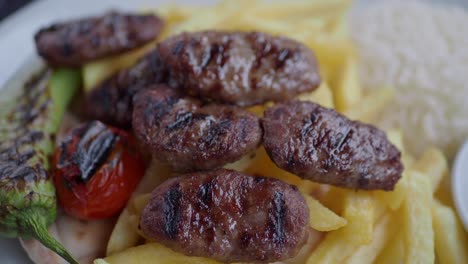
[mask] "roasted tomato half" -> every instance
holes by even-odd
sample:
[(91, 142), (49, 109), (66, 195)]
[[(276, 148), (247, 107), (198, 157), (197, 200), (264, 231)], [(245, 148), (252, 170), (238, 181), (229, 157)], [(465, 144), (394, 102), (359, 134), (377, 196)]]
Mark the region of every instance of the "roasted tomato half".
[(93, 121), (72, 130), (67, 136), (55, 153), (53, 158), (54, 168), (54, 181), (57, 192), (59, 203), (67, 213), (78, 218), (87, 219), (106, 218), (114, 215), (120, 211), (125, 205), (144, 173), (145, 167), (143, 157), (138, 151), (135, 139), (127, 132), (106, 125), (98, 121)]

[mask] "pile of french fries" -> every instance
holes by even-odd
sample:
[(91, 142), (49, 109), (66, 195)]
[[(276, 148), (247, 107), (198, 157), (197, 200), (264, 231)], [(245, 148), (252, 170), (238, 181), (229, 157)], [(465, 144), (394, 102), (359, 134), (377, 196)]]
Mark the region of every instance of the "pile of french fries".
[[(253, 154), (226, 167), (252, 174), (277, 178), (299, 187), (309, 205), (311, 233), (308, 243), (295, 258), (284, 263), (435, 263), (468, 263), (468, 247), (467, 236), (454, 210), (448, 185), (448, 164), (444, 155), (439, 149), (429, 147), (421, 157), (414, 157), (404, 149), (402, 133), (398, 130), (387, 131), (388, 138), (400, 149), (405, 169), (403, 176), (392, 192), (376, 191), (355, 191), (309, 182), (280, 169), (273, 164), (262, 147)], [(369, 94), (363, 92), (359, 78), (356, 58), (346, 27), (346, 16), (352, 1), (340, 0), (293, 1), (287, 3), (283, 1), (226, 1), (217, 5), (204, 7), (170, 6), (159, 8), (155, 12), (166, 19), (166, 28), (159, 40), (184, 31), (195, 31), (213, 29), (251, 31), (260, 31), (286, 36), (302, 42), (313, 49), (318, 59), (323, 83), (315, 92), (299, 95), (298, 100), (310, 100), (343, 113), (350, 118), (372, 123), (379, 111), (392, 100), (394, 90), (384, 86)], [(197, 257), (190, 257), (173, 251), (155, 242), (145, 240), (138, 231), (138, 218), (149, 197), (151, 190), (164, 180), (171, 176), (170, 170), (157, 162), (153, 162), (142, 182), (121, 214), (108, 242), (106, 258), (95, 260), (95, 264), (168, 263), (218, 263), (213, 260)], [(121, 56), (86, 65), (83, 69), (86, 89), (90, 89), (115, 71), (129, 66), (140, 56), (153, 47), (152, 43), (140, 49)], [(249, 108), (255, 113), (261, 116), (268, 105)]]

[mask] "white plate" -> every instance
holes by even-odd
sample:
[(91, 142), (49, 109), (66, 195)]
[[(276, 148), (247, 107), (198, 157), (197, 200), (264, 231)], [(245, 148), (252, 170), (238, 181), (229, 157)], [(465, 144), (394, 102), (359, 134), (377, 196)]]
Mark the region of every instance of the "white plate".
[(468, 232), (468, 194), (467, 190), (468, 186), (468, 141), (467, 140), (463, 146), (460, 149), (454, 162), (452, 173), (452, 193), (454, 202), (458, 213), (464, 225), (465, 228)]

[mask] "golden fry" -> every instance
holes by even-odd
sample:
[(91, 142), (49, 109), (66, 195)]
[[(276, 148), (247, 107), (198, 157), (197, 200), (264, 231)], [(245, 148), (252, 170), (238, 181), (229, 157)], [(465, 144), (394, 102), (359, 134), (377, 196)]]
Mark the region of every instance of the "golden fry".
[(338, 76), (339, 69), (343, 67), (344, 63), (343, 58), (354, 55), (354, 50), (351, 41), (345, 38), (331, 38), (326, 36), (320, 37), (313, 33), (309, 34), (304, 32), (300, 32), (290, 36), (304, 43), (313, 50), (318, 60), (320, 67), (321, 74), (329, 84), (336, 82), (335, 80)]
[(156, 41), (152, 41), (152, 42), (140, 48), (126, 53), (122, 55), (115, 56), (89, 63), (83, 66), (82, 71), (83, 81), (83, 85), (85, 92), (88, 92), (98, 85), (101, 82), (119, 70), (130, 67), (132, 65), (141, 57), (146, 53), (153, 49)]
[(239, 171), (244, 171), (251, 166), (252, 166), (252, 164), (255, 160), (255, 153), (251, 153), (253, 154), (248, 154), (239, 160), (235, 162), (231, 163), (225, 165), (224, 168)]
[[(401, 178), (395, 186), (394, 190), (390, 192), (386, 191), (376, 191), (374, 192), (377, 198), (393, 210), (397, 210), (401, 205), (405, 197), (406, 193), (406, 185), (405, 181), (406, 177), (406, 171), (404, 171)], [(403, 156), (405, 154), (403, 146), (403, 136), (401, 130), (391, 130), (386, 132), (387, 137), (391, 143), (395, 145), (402, 153)], [(404, 163), (405, 167), (408, 166)]]
[(450, 177), (445, 177), (442, 181), (438, 189), (435, 194), (435, 198), (436, 198), (444, 204), (450, 206), (451, 208), (455, 208), (454, 202), (452, 196), (450, 180)]
[(417, 171), (409, 171), (407, 179), (407, 190), (408, 194), (403, 205), (404, 230), (405, 234), (405, 247), (406, 251), (405, 256), (405, 263), (434, 263), (435, 258), (434, 249), (434, 234), (432, 226), (432, 216), (431, 212), (432, 192), (431, 179)]
[(468, 263), (468, 240), (465, 232), (453, 209), (444, 205), (437, 201), (433, 201), (432, 208), (433, 223), (435, 235), (435, 250), (440, 264), (441, 263)]
[(360, 192), (348, 191), (346, 196), (343, 216), (348, 222), (348, 224), (342, 228), (328, 233), (325, 238), (312, 253), (308, 259), (306, 264), (325, 263), (342, 263), (346, 258), (352, 254), (362, 245), (372, 242), (373, 232), (374, 210), (374, 199), (370, 192)]
[(258, 175), (268, 177), (276, 178), (284, 181), (290, 184), (299, 186), (302, 184), (303, 180), (297, 176), (281, 169), (276, 166), (271, 160), (265, 150), (264, 147), (260, 147), (256, 152), (254, 159), (249, 167), (244, 171), (248, 174), (253, 175)]
[(383, 191), (375, 191), (376, 198), (380, 200), (391, 209), (395, 210), (399, 209), (403, 202), (407, 194), (406, 179), (408, 177), (406, 171), (404, 171), (401, 178), (395, 186), (394, 190), (389, 192)]
[(117, 221), (109, 239), (106, 251), (106, 255), (110, 255), (114, 253), (119, 252), (127, 248), (137, 245), (140, 238), (140, 236), (137, 231), (139, 215), (135, 210), (133, 198), (142, 193), (149, 193), (159, 184), (170, 176), (170, 169), (166, 166), (154, 161), (153, 160), (128, 203), (121, 213)]
[(363, 122), (371, 123), (385, 107), (387, 105), (394, 99), (395, 90), (391, 88), (381, 88), (371, 92), (363, 97), (361, 101), (356, 104), (351, 106), (345, 111), (345, 115), (354, 120), (359, 120)]
[(290, 1), (286, 7), (283, 1), (264, 1), (252, 1), (257, 4), (249, 6), (251, 8), (246, 10), (249, 16), (259, 17), (261, 19), (285, 19), (299, 17), (301, 18), (313, 16), (335, 18), (343, 15), (343, 11), (347, 11), (353, 2), (349, 0), (322, 0), (306, 1), (302, 0)]
[(335, 230), (341, 228), (347, 224), (347, 220), (341, 217), (323, 205), (318, 201), (314, 198), (309, 195), (305, 194), (304, 197), (306, 201), (309, 208), (310, 216), (310, 224), (313, 229), (320, 231), (328, 231)]
[(431, 179), (431, 184), (433, 192), (435, 192), (439, 186), (442, 180), (448, 173), (448, 163), (442, 151), (439, 149), (433, 147), (427, 149), (419, 159), (414, 163), (412, 168), (420, 172), (425, 175)]
[[(383, 201), (393, 210), (395, 210), (399, 208), (407, 192), (406, 187), (407, 169), (417, 170), (431, 179), (431, 186), (434, 193), (443, 177), (448, 174), (448, 165), (444, 155), (439, 149), (434, 148), (430, 148), (423, 153), (422, 157), (410, 165), (403, 159), (406, 170), (403, 172), (402, 177), (396, 185), (394, 190), (392, 192), (376, 191), (376, 196)], [(399, 137), (395, 131), (389, 131), (387, 135), (390, 141), (398, 147), (402, 144), (401, 133)], [(402, 155), (410, 157), (409, 155), (403, 152)]]
[(303, 101), (308, 101), (316, 103), (328, 108), (334, 108), (333, 98), (333, 94), (331, 90), (326, 82), (322, 82), (320, 86), (314, 91), (309, 93), (305, 93), (298, 96), (297, 99)]
[(323, 185), (322, 191), (321, 195), (317, 198), (322, 204), (334, 212), (340, 215), (342, 215), (343, 210), (344, 208), (344, 202), (345, 198), (347, 195), (347, 191), (344, 189), (328, 185)]
[(151, 195), (150, 193), (145, 193), (147, 194), (141, 194), (137, 196), (133, 199), (132, 200), (131, 208), (134, 213), (139, 216), (150, 199)]
[(372, 241), (370, 244), (364, 245), (359, 248), (353, 255), (346, 260), (346, 263), (353, 264), (370, 264), (374, 262), (380, 252), (391, 238), (392, 238), (398, 227), (395, 218), (392, 214), (388, 213), (376, 224)]
[(378, 256), (374, 263), (383, 264), (388, 264), (403, 263), (404, 253), (405, 255), (404, 248), (404, 241), (403, 232), (401, 231), (396, 231), (393, 237), (388, 242), (384, 247)]
[(388, 139), (396, 148), (402, 152), (404, 152), (403, 141), (403, 134), (401, 130), (397, 129), (393, 129), (393, 130), (386, 131), (386, 134)]
[(333, 91), (334, 99), (334, 104), (337, 110), (338, 111), (343, 113), (353, 105), (356, 105), (361, 100), (362, 94), (362, 88), (360, 82), (357, 62), (354, 56), (348, 56), (345, 60), (345, 64), (339, 70), (340, 73), (334, 82), (331, 83)]

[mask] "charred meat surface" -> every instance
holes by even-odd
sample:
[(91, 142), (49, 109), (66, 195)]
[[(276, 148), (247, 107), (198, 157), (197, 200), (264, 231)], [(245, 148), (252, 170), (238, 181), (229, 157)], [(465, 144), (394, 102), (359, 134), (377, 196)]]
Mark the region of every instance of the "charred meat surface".
[(256, 149), (260, 143), (262, 132), (258, 118), (253, 114), (243, 109), (231, 106), (211, 105), (204, 106), (197, 100), (179, 97), (175, 90), (164, 85), (157, 85), (139, 92), (134, 98), (133, 129), (137, 138), (143, 145), (148, 147), (154, 158), (167, 163), (175, 170), (184, 172), (202, 170), (208, 170), (220, 167), (227, 163), (233, 162)]
[(308, 232), (309, 211), (304, 199), (296, 187), (276, 179), (250, 176), (231, 170), (220, 169), (212, 171), (189, 174), (168, 180), (154, 190), (148, 204), (143, 211), (140, 220), (140, 229), (146, 236), (187, 255), (208, 257), (224, 262), (272, 262), (287, 259), (296, 255), (307, 239)]
[(57, 23), (38, 31), (34, 37), (38, 53), (50, 64), (56, 66), (69, 66), (76, 67), (91, 61), (130, 50), (146, 44), (157, 37), (162, 29), (163, 25), (163, 21), (158, 17), (154, 15), (144, 15), (126, 14), (115, 12), (109, 12), (99, 17), (92, 17), (61, 23)]
[(101, 83), (87, 94), (85, 99), (86, 105), (86, 115), (91, 119), (97, 119), (109, 124), (123, 128), (130, 128), (131, 124), (133, 107), (132, 101), (133, 97), (139, 90), (143, 89), (152, 84), (161, 82), (165, 79), (166, 75), (164, 68), (161, 64), (159, 54), (157, 50), (153, 50), (140, 59), (136, 64), (129, 68), (121, 70)]
[(227, 32), (205, 31), (193, 33), (183, 33), (168, 39), (159, 44), (162, 60), (167, 66), (170, 75), (169, 84), (174, 87), (181, 88), (187, 93), (203, 100), (246, 106), (262, 103), (268, 101), (281, 101), (291, 98), (300, 93), (314, 90), (320, 83), (317, 63), (313, 52), (301, 43), (282, 37), (277, 37), (258, 32)]
[(400, 151), (388, 141), (384, 132), (372, 126), (356, 121), (352, 121), (333, 110), (325, 108), (310, 102), (290, 101), (278, 104), (266, 110), (262, 123), (264, 131), (264, 146), (269, 155), (276, 165), (308, 180), (354, 189), (361, 189), (370, 190), (374, 189), (393, 190), (396, 183), (401, 177), (403, 166), (400, 160)]

